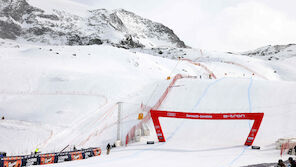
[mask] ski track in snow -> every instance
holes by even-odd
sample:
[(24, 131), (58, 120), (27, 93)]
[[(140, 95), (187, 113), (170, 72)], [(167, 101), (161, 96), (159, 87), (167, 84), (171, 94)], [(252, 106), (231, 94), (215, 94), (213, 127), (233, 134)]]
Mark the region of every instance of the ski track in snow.
[(216, 84), (221, 81), (227, 78), (222, 78), (217, 80), (216, 80), (208, 85), (204, 91), (203, 92), (199, 99), (198, 99), (196, 103), (192, 109), (191, 111), (192, 111), (196, 110), (198, 106), (202, 100), (206, 95), (209, 89)]

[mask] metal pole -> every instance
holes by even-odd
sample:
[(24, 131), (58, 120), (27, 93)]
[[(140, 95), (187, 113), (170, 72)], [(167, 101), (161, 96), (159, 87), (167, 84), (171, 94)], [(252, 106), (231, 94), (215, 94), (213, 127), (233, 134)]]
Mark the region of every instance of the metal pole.
[(123, 102), (119, 102), (117, 103), (118, 105), (118, 113), (117, 128), (117, 139), (118, 141), (121, 140), (120, 131), (121, 117), (122, 103)]

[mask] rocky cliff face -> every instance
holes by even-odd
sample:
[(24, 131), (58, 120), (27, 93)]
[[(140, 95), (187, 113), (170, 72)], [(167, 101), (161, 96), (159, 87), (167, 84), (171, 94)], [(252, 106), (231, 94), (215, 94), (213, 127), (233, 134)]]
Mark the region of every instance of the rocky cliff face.
[(49, 14), (41, 9), (32, 6), (25, 0), (0, 0), (0, 38), (18, 40), (22, 40), (53, 45), (87, 45), (107, 43), (119, 47), (130, 48), (153, 47), (159, 47), (164, 46), (184, 48), (187, 46), (174, 33), (171, 29), (163, 25), (141, 17), (131, 12), (122, 9), (110, 11), (103, 9), (89, 11), (88, 17), (83, 17), (73, 14), (67, 13), (63, 11), (55, 10)]
[(246, 56), (256, 57), (268, 60), (278, 60), (288, 58), (295, 56), (296, 56), (296, 44), (290, 44), (286, 45), (275, 45), (273, 46), (271, 45), (259, 48), (255, 50), (249, 51), (242, 53), (242, 55), (248, 55)]

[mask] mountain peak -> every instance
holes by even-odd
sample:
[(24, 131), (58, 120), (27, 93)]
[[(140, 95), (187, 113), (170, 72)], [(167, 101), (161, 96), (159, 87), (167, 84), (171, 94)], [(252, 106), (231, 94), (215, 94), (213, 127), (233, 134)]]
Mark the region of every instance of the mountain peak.
[(111, 11), (104, 9), (89, 10), (87, 16), (81, 16), (60, 10), (53, 10), (50, 14), (46, 14), (44, 10), (30, 5), (26, 0), (0, 0), (1, 4), (0, 12), (1, 16), (0, 23), (0, 38), (5, 38), (17, 40), (22, 40), (47, 44), (58, 45), (84, 45), (108, 43), (115, 46), (127, 48), (142, 47), (159, 47), (164, 46), (185, 48), (186, 47), (185, 43), (178, 38), (171, 29), (163, 25), (141, 17), (132, 12), (127, 11), (123, 9), (117, 9)]

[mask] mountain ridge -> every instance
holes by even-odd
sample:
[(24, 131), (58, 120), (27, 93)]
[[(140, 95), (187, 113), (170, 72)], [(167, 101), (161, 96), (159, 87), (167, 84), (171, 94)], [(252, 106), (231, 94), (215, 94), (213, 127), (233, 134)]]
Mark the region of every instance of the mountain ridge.
[(32, 6), (25, 0), (0, 0), (1, 4), (0, 11), (0, 38), (7, 39), (28, 41), (35, 43), (40, 43), (52, 45), (87, 45), (107, 43), (117, 47), (130, 48), (156, 47), (165, 46), (183, 48), (187, 47), (172, 30), (162, 24), (141, 17), (131, 12), (122, 9), (118, 9), (110, 11), (105, 9), (88, 10), (88, 16), (80, 16), (59, 10), (53, 10), (50, 14), (39, 8)]

